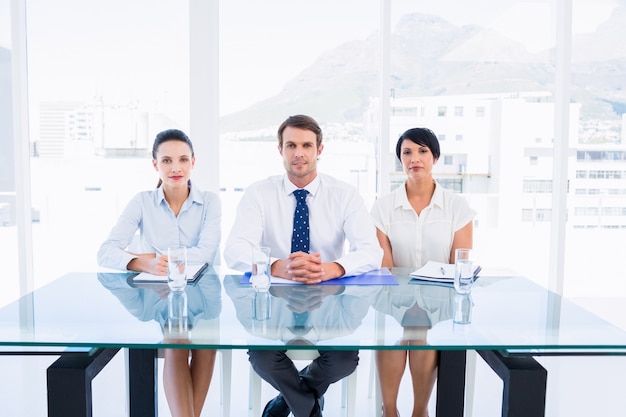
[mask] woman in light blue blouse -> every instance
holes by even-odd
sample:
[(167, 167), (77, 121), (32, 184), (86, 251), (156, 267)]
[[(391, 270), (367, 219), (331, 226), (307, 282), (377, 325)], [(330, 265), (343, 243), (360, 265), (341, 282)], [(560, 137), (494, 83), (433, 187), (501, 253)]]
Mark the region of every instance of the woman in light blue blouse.
[[(193, 185), (190, 179), (195, 162), (193, 146), (187, 135), (180, 130), (170, 129), (156, 135), (152, 151), (152, 165), (160, 177), (156, 189), (139, 193), (128, 204), (98, 252), (98, 262), (101, 267), (151, 273), (157, 275), (167, 275), (167, 247), (172, 246), (184, 246), (188, 248), (188, 264), (217, 263), (221, 236), (221, 204), (217, 195), (210, 192), (203, 192)], [(190, 362), (188, 349), (166, 349), (164, 365), (164, 388), (172, 416), (199, 417), (212, 377), (215, 358), (215, 350), (192, 350)], [(138, 242), (135, 236), (139, 230)]]

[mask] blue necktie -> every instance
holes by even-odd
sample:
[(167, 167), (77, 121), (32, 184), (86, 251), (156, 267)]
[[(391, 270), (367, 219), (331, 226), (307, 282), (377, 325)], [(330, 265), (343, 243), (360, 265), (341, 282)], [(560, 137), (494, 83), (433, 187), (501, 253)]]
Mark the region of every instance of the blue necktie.
[(309, 252), (309, 212), (306, 202), (306, 198), (308, 191), (304, 189), (298, 189), (293, 192), (297, 202), (294, 217), (292, 238), (291, 251), (292, 253), (300, 251), (307, 253)]
[(303, 335), (308, 333), (309, 329), (307, 323), (309, 314), (308, 310), (302, 313), (293, 312), (294, 324), (290, 329), (294, 335)]

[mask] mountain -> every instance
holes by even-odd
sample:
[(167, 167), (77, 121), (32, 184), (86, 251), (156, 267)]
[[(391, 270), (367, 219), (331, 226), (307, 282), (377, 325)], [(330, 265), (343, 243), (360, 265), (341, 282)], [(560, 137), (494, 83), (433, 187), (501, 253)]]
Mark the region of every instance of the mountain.
[[(521, 44), (494, 31), (473, 25), (456, 26), (436, 16), (409, 13), (402, 18), (392, 32), (391, 69), (391, 87), (397, 97), (549, 90), (554, 90), (554, 49), (538, 53), (531, 53)], [(286, 84), (281, 92), (242, 111), (221, 117), (221, 131), (250, 130), (266, 127), (269, 120), (275, 123), (276, 114), (288, 115), (297, 112), (306, 112), (325, 122), (360, 122), (371, 97), (378, 96), (379, 52), (379, 34), (375, 33), (365, 40), (345, 43), (319, 57), (312, 65)], [(583, 110), (593, 117), (614, 118), (626, 111), (626, 89), (622, 88), (626, 79), (626, 45), (620, 40), (626, 20), (626, 9), (618, 7), (613, 14), (595, 33), (578, 36), (573, 39), (572, 98), (584, 104)]]
[(626, 45), (623, 41), (626, 24), (626, 8), (621, 7), (615, 9), (609, 19), (600, 26), (594, 33), (581, 35), (574, 37), (572, 56), (573, 63), (572, 80), (573, 90), (572, 97), (574, 101), (585, 103), (590, 106), (589, 117), (607, 117), (611, 116), (609, 109), (616, 115), (620, 116), (626, 112)]

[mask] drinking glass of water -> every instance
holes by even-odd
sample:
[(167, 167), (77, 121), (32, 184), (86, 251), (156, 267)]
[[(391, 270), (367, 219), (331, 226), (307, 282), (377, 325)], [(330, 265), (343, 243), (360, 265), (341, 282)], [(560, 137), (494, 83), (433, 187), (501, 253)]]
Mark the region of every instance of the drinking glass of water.
[(185, 288), (187, 281), (187, 251), (185, 246), (173, 246), (168, 248), (168, 285), (172, 291), (180, 291)]
[(455, 250), (455, 263), (454, 286), (457, 293), (462, 294), (469, 294), (474, 280), (473, 267), (473, 263), (471, 257), (471, 249), (460, 248)]
[(269, 267), (270, 257), (270, 248), (266, 247), (256, 247), (252, 249), (252, 271), (250, 281), (254, 289), (258, 291), (266, 291), (269, 289), (271, 284)]

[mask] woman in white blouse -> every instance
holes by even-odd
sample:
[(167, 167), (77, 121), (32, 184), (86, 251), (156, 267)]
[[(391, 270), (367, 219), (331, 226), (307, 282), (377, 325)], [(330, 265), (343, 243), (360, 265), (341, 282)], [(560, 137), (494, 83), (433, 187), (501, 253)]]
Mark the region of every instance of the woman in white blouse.
[[(401, 134), (396, 146), (396, 154), (407, 176), (406, 182), (391, 193), (380, 198), (373, 204), (372, 213), (377, 229), (377, 236), (384, 253), (382, 267), (406, 267), (417, 269), (430, 260), (445, 263), (454, 263), (455, 248), (471, 248), (473, 239), (473, 219), (476, 213), (461, 196), (444, 189), (433, 179), (432, 170), (440, 155), (439, 143), (434, 133), (427, 128), (412, 128)], [(412, 417), (427, 417), (429, 399), (435, 382), (438, 356), (435, 350), (381, 350), (376, 352), (376, 361), (382, 396), (383, 416), (398, 416), (397, 399), (401, 380), (408, 361), (413, 388), (414, 403)]]
[[(128, 204), (98, 252), (98, 262), (100, 266), (117, 269), (151, 273), (157, 275), (167, 275), (167, 246), (186, 246), (189, 264), (214, 264), (219, 258), (219, 245), (221, 237), (221, 204), (217, 194), (199, 190), (190, 180), (195, 161), (192, 142), (184, 132), (172, 128), (159, 133), (155, 139), (152, 151), (152, 164), (159, 177), (157, 188), (137, 194)], [(212, 350), (191, 350), (191, 359), (189, 349), (164, 349), (164, 387), (172, 417), (199, 417), (211, 382), (216, 352)], [(137, 244), (131, 245), (138, 230), (139, 238)]]

